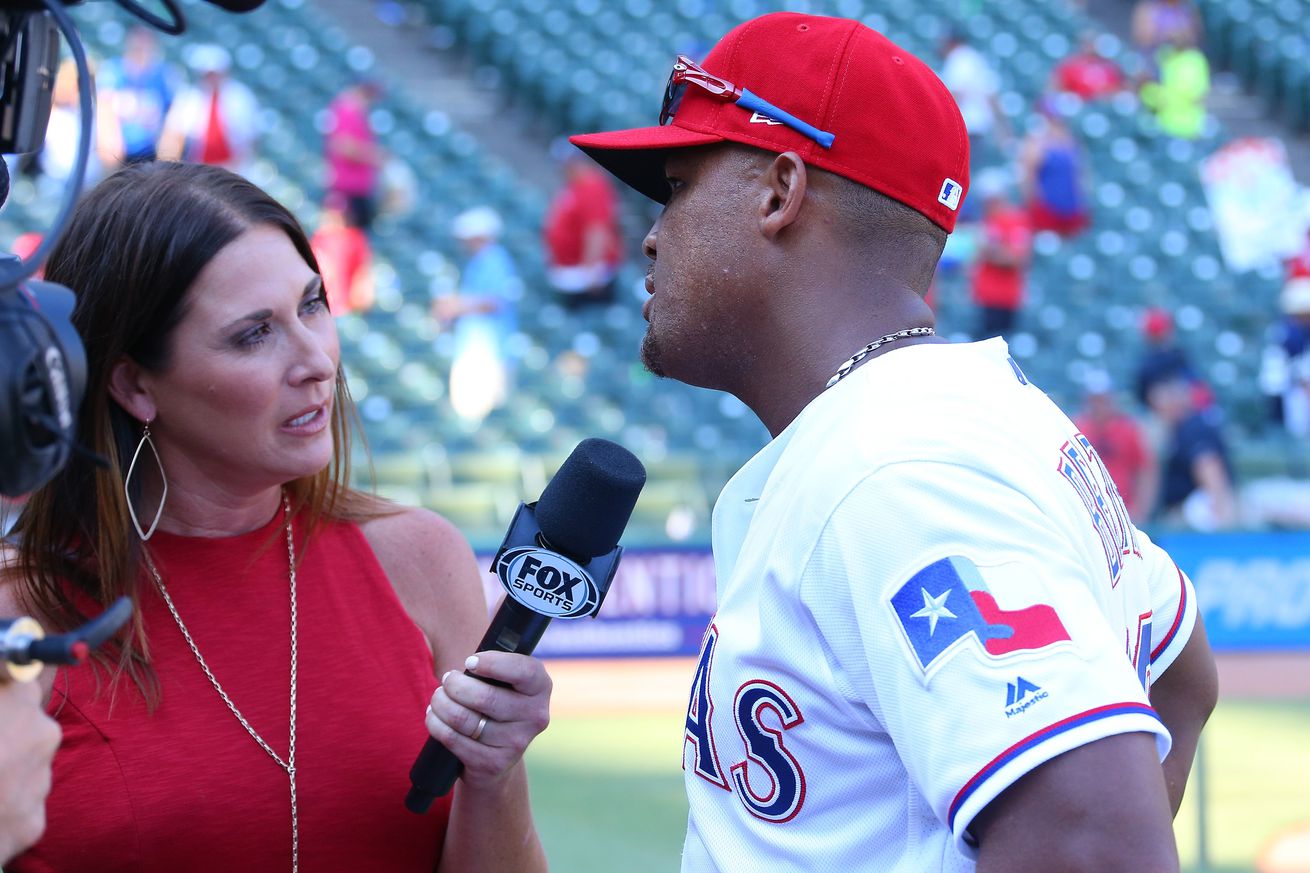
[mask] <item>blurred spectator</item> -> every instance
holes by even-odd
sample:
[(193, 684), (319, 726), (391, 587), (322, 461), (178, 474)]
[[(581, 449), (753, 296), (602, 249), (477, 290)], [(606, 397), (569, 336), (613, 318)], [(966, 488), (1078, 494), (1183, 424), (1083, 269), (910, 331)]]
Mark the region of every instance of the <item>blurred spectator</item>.
[(433, 303), (433, 317), (454, 331), (454, 356), (450, 377), (450, 403), (458, 416), (477, 423), (504, 401), (509, 390), (512, 367), (506, 353), (509, 339), (516, 329), (515, 304), (521, 298), (522, 285), (510, 253), (498, 242), (502, 227), (500, 216), (492, 209), (484, 206), (468, 210), (455, 218), (452, 235), (460, 241), (468, 255), (457, 293), (436, 298)]
[(1154, 501), (1155, 473), (1146, 437), (1137, 421), (1118, 406), (1111, 381), (1103, 372), (1097, 371), (1087, 378), (1083, 411), (1074, 419), (1080, 431), (1094, 446), (1122, 497), (1131, 517), (1143, 524)]
[(1133, 42), (1150, 64), (1156, 63), (1158, 52), (1166, 47), (1199, 47), (1202, 36), (1202, 19), (1190, 0), (1138, 0), (1133, 9), (1131, 30)]
[(366, 234), (347, 219), (348, 206), (342, 195), (330, 193), (325, 199), (318, 228), (310, 240), (312, 250), (318, 263), (330, 311), (338, 316), (353, 312), (364, 312), (373, 305), (375, 293), (372, 271), (371, 248)]
[(1310, 232), (1308, 230), (1301, 249), (1286, 261), (1286, 274), (1285, 278), (1289, 281), (1296, 278), (1310, 278)]
[(566, 307), (572, 309), (591, 303), (613, 301), (614, 280), (623, 258), (623, 247), (618, 220), (618, 201), (610, 177), (581, 152), (572, 150), (564, 160), (564, 185), (551, 202), (545, 218), (544, 229), (549, 281)]
[(377, 83), (364, 78), (351, 84), (332, 101), (328, 109), (328, 125), (324, 140), (328, 193), (340, 195), (347, 205), (347, 217), (352, 225), (365, 231), (370, 230), (377, 211), (377, 190), (383, 157), (369, 118), (370, 108), (381, 92)]
[(1142, 323), (1142, 331), (1146, 346), (1137, 367), (1135, 382), (1135, 396), (1143, 406), (1149, 406), (1148, 399), (1151, 388), (1158, 382), (1173, 378), (1180, 374), (1186, 379), (1191, 387), (1193, 405), (1198, 409), (1205, 410), (1213, 407), (1215, 395), (1193, 367), (1187, 354), (1175, 338), (1173, 318), (1166, 310), (1157, 307), (1146, 310)]
[(1202, 135), (1206, 118), (1205, 101), (1210, 89), (1209, 63), (1204, 54), (1196, 46), (1177, 45), (1164, 47), (1157, 54), (1159, 81), (1143, 83), (1140, 93), (1142, 102), (1153, 110), (1162, 131), (1171, 136), (1184, 139), (1193, 139)]
[(978, 252), (973, 271), (971, 293), (979, 312), (978, 339), (1011, 333), (1024, 299), (1026, 278), (1032, 250), (1032, 233), (1027, 212), (1010, 203), (1001, 184), (997, 182), (984, 182), (981, 187), (983, 215)]
[(1191, 386), (1184, 373), (1178, 372), (1157, 382), (1151, 388), (1148, 397), (1149, 408), (1163, 426), (1165, 439), (1160, 479), (1160, 491), (1155, 517), (1166, 524), (1183, 526), (1202, 531), (1220, 530), (1233, 526), (1238, 517), (1231, 462), (1224, 439), (1213, 418), (1194, 407)]
[(1063, 60), (1055, 67), (1049, 88), (1054, 93), (1070, 93), (1088, 101), (1115, 94), (1124, 88), (1124, 76), (1118, 66), (1099, 52), (1097, 46), (1097, 33), (1085, 32), (1081, 38), (1078, 51)]
[(1020, 157), (1021, 187), (1027, 206), (1033, 231), (1051, 230), (1064, 237), (1074, 236), (1086, 228), (1090, 220), (1086, 192), (1088, 188), (1086, 159), (1082, 149), (1058, 111), (1053, 100), (1048, 97), (1039, 101), (1033, 129), (1024, 142)]
[(999, 105), (1000, 79), (992, 65), (982, 53), (967, 43), (959, 33), (952, 31), (945, 38), (941, 78), (955, 98), (971, 139), (990, 139), (994, 134), (998, 136), (998, 143), (1008, 139), (1008, 131)]
[(258, 134), (258, 102), (248, 87), (230, 77), (231, 56), (226, 49), (216, 45), (204, 44), (192, 47), (188, 63), (198, 80), (179, 94), (166, 117), (158, 149), (160, 158), (166, 160), (182, 160), (222, 166), (240, 173), (252, 159)]
[(1263, 354), (1259, 377), (1261, 390), (1272, 399), (1275, 417), (1290, 435), (1300, 438), (1310, 437), (1310, 277), (1297, 277), (1287, 282), (1280, 296), (1280, 306), (1283, 316), (1270, 330)]
[(154, 31), (147, 27), (137, 26), (128, 31), (123, 56), (105, 62), (100, 82), (99, 109), (115, 135), (111, 145), (107, 136), (102, 144), (102, 155), (107, 166), (155, 160), (165, 118), (180, 85), (180, 76), (162, 57)]
[[(81, 114), (76, 65), (72, 58), (66, 58), (59, 66), (53, 87), (52, 104), (45, 139), (38, 158), (38, 167), (43, 178), (61, 187), (73, 173), (78, 153), (81, 127)], [(97, 123), (93, 120), (92, 142), (84, 177), (84, 185), (91, 186), (105, 174), (98, 155)], [(95, 67), (91, 65), (93, 76)]]

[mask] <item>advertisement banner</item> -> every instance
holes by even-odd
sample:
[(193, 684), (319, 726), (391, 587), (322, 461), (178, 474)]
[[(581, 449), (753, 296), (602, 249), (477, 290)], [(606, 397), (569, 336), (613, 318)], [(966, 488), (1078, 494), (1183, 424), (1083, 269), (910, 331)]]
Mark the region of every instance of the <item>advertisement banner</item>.
[[(1163, 535), (1157, 539), (1193, 581), (1212, 647), (1218, 651), (1310, 650), (1310, 532)], [(553, 621), (537, 649), (537, 654), (556, 657), (695, 656), (716, 604), (713, 560), (708, 550), (626, 550), (598, 617)], [(504, 591), (495, 576), (486, 574), (486, 592), (490, 604), (498, 602)], [(478, 558), (483, 568), (491, 565), (491, 555)]]
[(1310, 650), (1310, 533), (1304, 532), (1234, 534), (1179, 534), (1159, 537), (1158, 541), (1193, 581), (1211, 645), (1217, 651)]

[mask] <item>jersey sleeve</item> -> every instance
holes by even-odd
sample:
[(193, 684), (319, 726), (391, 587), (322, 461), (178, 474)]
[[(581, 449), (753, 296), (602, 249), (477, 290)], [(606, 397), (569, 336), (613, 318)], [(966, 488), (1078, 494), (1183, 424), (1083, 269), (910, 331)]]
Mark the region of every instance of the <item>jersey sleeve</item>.
[(1169, 733), (1150, 706), (1138, 671), (1127, 654), (1144, 619), (1149, 628), (1149, 609), (1137, 609), (1130, 621), (1106, 606), (1122, 594), (1095, 590), (1110, 583), (1077, 558), (1067, 539), (1032, 499), (980, 472), (938, 461), (887, 465), (860, 482), (837, 506), (820, 534), (802, 578), (802, 592), (833, 657), (894, 743), (912, 786), (952, 833), (958, 849), (970, 856), (977, 852), (968, 828), (976, 814), (1019, 777), (1060, 754), (1111, 735), (1138, 731), (1154, 735), (1161, 760), (1168, 753)]
[(1143, 557), (1148, 566), (1153, 612), (1153, 637), (1149, 645), (1150, 676), (1154, 679), (1162, 676), (1185, 646), (1195, 627), (1198, 612), (1194, 587), (1187, 576), (1160, 547), (1151, 542), (1145, 534), (1139, 532), (1142, 542)]

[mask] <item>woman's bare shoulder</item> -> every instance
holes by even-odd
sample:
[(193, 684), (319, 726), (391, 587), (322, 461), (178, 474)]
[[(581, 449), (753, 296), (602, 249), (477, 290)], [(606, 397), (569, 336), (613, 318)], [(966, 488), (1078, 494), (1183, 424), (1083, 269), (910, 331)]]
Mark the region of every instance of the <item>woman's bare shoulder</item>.
[(438, 672), (442, 672), (467, 655), (487, 622), (487, 610), (481, 575), (470, 543), (451, 522), (434, 512), (419, 508), (405, 508), (398, 512), (361, 522), (360, 528), (409, 615), (427, 636), (437, 657)]

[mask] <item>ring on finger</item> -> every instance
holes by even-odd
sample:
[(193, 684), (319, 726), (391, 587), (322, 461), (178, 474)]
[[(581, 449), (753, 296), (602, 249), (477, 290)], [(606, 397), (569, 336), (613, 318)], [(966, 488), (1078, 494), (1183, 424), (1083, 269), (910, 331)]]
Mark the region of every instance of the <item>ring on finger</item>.
[(479, 741), (484, 731), (488, 721), (487, 716), (482, 716), (479, 721), (475, 729), (469, 736), (472, 741)]

